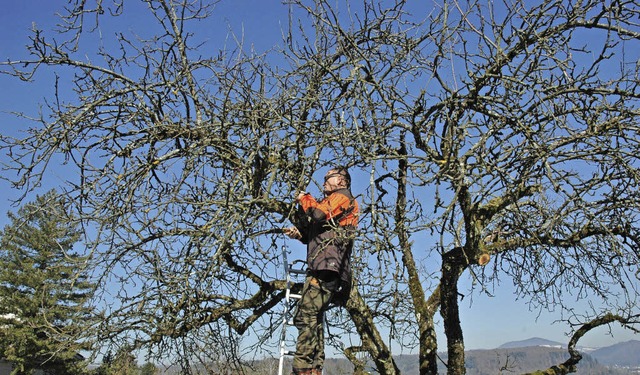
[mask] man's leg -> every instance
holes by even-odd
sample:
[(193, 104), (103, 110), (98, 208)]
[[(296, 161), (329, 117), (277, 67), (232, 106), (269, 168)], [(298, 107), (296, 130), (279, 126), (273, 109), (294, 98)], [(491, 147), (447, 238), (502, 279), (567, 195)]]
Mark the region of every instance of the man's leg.
[(317, 332), (318, 341), (318, 345), (315, 357), (313, 361), (313, 368), (318, 369), (322, 369), (324, 364), (325, 357), (324, 344), (324, 318), (325, 312), (327, 305), (323, 305), (322, 311), (318, 317)]
[(299, 332), (293, 364), (294, 373), (308, 372), (316, 368), (322, 368), (324, 357), (323, 313), (330, 300), (333, 291), (323, 288), (320, 281), (314, 277), (308, 276), (305, 282), (302, 293), (302, 297), (298, 304), (298, 309), (293, 321)]

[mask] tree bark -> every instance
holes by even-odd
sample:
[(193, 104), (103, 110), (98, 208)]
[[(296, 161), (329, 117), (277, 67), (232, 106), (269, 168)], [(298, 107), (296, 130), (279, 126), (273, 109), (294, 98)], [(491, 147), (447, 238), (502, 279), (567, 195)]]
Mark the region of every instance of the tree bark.
[(447, 374), (454, 375), (461, 375), (466, 373), (465, 365), (464, 342), (463, 334), (459, 317), (458, 296), (459, 296), (457, 284), (460, 276), (466, 267), (466, 263), (462, 248), (457, 247), (443, 255), (443, 260), (441, 284), (441, 315), (443, 319), (445, 333), (447, 340), (448, 361), (447, 362)]
[(371, 311), (358, 291), (357, 287), (354, 283), (350, 293), (350, 298), (346, 305), (346, 308), (357, 329), (362, 341), (362, 345), (371, 356), (374, 363), (380, 374), (385, 375), (400, 375), (400, 371), (394, 361), (391, 351), (376, 328)]
[[(439, 287), (430, 297), (429, 301), (425, 301), (425, 294), (412, 249), (412, 245), (405, 224), (407, 216), (407, 176), (409, 165), (406, 159), (400, 159), (399, 163), (397, 180), (398, 185), (397, 192), (395, 217), (396, 225), (396, 232), (399, 242), (399, 246), (402, 252), (402, 260), (407, 272), (409, 291), (414, 305), (420, 340), (419, 351), (419, 375), (432, 375), (437, 374), (437, 339), (435, 329), (434, 317), (439, 303)], [(407, 155), (406, 145), (403, 138), (398, 152), (402, 155)]]

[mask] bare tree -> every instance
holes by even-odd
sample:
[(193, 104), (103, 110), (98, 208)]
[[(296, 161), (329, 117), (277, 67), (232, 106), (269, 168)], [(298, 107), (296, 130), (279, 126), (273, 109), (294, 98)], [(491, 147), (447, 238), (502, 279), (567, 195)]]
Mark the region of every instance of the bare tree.
[[(21, 138), (2, 137), (2, 146), (13, 158), (18, 187), (34, 187), (58, 154), (77, 172), (66, 193), (76, 199), (78, 214), (92, 234), (94, 259), (104, 293), (95, 297), (109, 303), (99, 338), (125, 342), (160, 355), (177, 354), (186, 372), (194, 362), (209, 363), (223, 355), (236, 358), (241, 339), (250, 329), (266, 340), (276, 325), (284, 284), (276, 271), (279, 266), (276, 234), (264, 234), (295, 219), (291, 197), (313, 180), (313, 172), (337, 162), (351, 166), (357, 175), (370, 178), (362, 197), (361, 234), (355, 250), (357, 281), (346, 310), (349, 318), (331, 320), (336, 327), (359, 335), (361, 344), (344, 350), (351, 359), (359, 349), (370, 354), (380, 374), (398, 374), (389, 343), (418, 347), (421, 374), (437, 373), (436, 312), (442, 316), (447, 342), (449, 374), (464, 374), (464, 340), (458, 306), (460, 277), (467, 271), (485, 293), (500, 280), (512, 278), (520, 295), (530, 298), (534, 306), (563, 309), (568, 323), (586, 323), (610, 311), (636, 325), (638, 290), (638, 154), (638, 76), (639, 4), (635, 1), (544, 1), (532, 6), (525, 2), (448, 1), (420, 6), (402, 1), (347, 3), (343, 9), (326, 1), (291, 0), (289, 25), (281, 46), (261, 55), (250, 52), (241, 44), (208, 57), (190, 26), (216, 9), (211, 5), (185, 1), (146, 1), (157, 24), (153, 38), (121, 34), (96, 51), (85, 51), (81, 41), (101, 24), (125, 15), (122, 2), (70, 1), (61, 34), (54, 38), (34, 29), (30, 59), (4, 62), (5, 72), (29, 80), (39, 68), (73, 72), (72, 85), (56, 92), (40, 122)], [(592, 311), (575, 311), (572, 300), (588, 297), (599, 300)]]

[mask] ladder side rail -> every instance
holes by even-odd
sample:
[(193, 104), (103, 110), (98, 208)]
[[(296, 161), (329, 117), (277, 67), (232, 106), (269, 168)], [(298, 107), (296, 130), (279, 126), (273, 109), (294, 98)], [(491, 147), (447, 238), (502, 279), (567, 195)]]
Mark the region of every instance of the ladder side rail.
[(286, 245), (282, 245), (282, 251), (283, 263), (285, 274), (286, 287), (285, 292), (285, 304), (283, 314), (282, 324), (279, 347), (280, 353), (278, 371), (277, 375), (283, 375), (285, 354), (286, 350), (285, 346), (286, 342), (286, 328), (288, 321), (289, 304), (290, 290), (290, 281), (289, 266), (287, 256), (287, 249)]
[[(301, 260), (289, 264), (287, 256), (288, 250), (285, 244), (282, 247), (282, 252), (285, 274), (286, 287), (285, 288), (285, 305), (283, 310), (282, 327), (279, 346), (280, 354), (278, 369), (278, 375), (283, 375), (285, 355), (286, 356), (295, 354), (295, 351), (287, 350), (286, 345), (287, 336), (286, 330), (288, 325), (294, 325), (293, 319), (296, 309), (298, 308), (297, 301), (303, 297), (298, 293), (292, 293), (292, 289), (297, 279), (299, 281), (300, 275), (306, 275), (306, 269), (304, 269), (306, 262)], [(302, 263), (301, 268), (295, 268), (294, 266), (297, 262)]]

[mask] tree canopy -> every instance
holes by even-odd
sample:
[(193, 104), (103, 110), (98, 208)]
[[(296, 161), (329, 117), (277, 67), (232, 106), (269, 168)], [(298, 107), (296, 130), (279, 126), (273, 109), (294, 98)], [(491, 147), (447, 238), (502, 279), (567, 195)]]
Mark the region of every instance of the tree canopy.
[[(419, 6), (403, 1), (352, 1), (342, 8), (323, 0), (287, 0), (290, 15), (281, 44), (262, 54), (239, 44), (213, 50), (198, 39), (193, 26), (216, 11), (215, 2), (154, 0), (145, 2), (149, 29), (104, 35), (101, 28), (127, 16), (127, 2), (70, 0), (56, 34), (34, 29), (28, 58), (3, 62), (4, 72), (29, 81), (43, 68), (68, 77), (70, 86), (56, 91), (38, 122), (20, 137), (2, 136), (0, 146), (13, 159), (8, 169), (17, 172), (16, 188), (35, 188), (58, 156), (75, 172), (64, 188), (80, 222), (91, 229), (91, 262), (100, 275), (96, 300), (109, 301), (104, 321), (95, 334), (102, 340), (122, 342), (160, 357), (177, 355), (186, 372), (192, 364), (236, 356), (243, 336), (254, 332), (265, 346), (278, 321), (278, 304), (284, 296), (276, 234), (258, 234), (294, 221), (292, 197), (314, 180), (314, 173), (339, 163), (351, 167), (363, 211), (354, 256), (357, 276), (345, 317), (337, 314), (332, 325), (360, 337), (360, 344), (342, 349), (357, 364), (357, 351), (367, 352), (381, 374), (397, 374), (390, 344), (418, 348), (421, 374), (435, 373), (437, 364), (436, 316), (439, 312), (445, 329), (449, 374), (464, 374), (464, 340), (459, 313), (459, 279), (465, 272), (475, 280), (473, 293), (488, 293), (502, 280), (513, 280), (519, 296), (542, 308), (559, 309), (578, 334), (590, 324), (618, 322), (634, 330), (638, 323), (639, 197), (638, 51), (640, 6), (636, 0), (596, 0), (523, 2), (445, 1)], [(575, 300), (593, 299), (592, 309), (578, 309)], [(570, 362), (556, 374), (573, 370)]]

